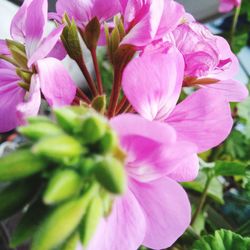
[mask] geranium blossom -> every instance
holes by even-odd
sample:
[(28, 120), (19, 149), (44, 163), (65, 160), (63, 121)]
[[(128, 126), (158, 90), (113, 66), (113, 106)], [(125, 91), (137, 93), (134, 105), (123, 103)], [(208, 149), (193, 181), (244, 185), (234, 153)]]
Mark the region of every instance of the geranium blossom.
[(228, 43), (224, 38), (214, 35), (203, 25), (193, 21), (187, 22), (180, 25), (170, 34), (169, 33), (166, 39), (176, 46), (183, 56), (185, 61), (185, 77), (184, 84), (187, 86), (198, 85), (202, 87), (211, 88), (215, 89), (225, 95), (228, 101), (240, 101), (246, 98), (248, 94), (246, 87), (232, 78), (237, 74), (239, 67), (238, 59), (232, 52)]
[(223, 13), (224, 12), (228, 12), (230, 11), (235, 7), (239, 6), (241, 4), (241, 0), (218, 0), (220, 1), (219, 10), (219, 11)]
[[(11, 32), (13, 38), (25, 44), (25, 50), (27, 57), (27, 65), (25, 69), (20, 68), (20, 70), (28, 71), (32, 74), (28, 95), (27, 97), (25, 92), (18, 84), (23, 81), (16, 73), (16, 68), (8, 63), (4, 63), (1, 59), (1, 71), (8, 71), (8, 74), (2, 74), (0, 81), (1, 82), (0, 89), (2, 96), (0, 102), (1, 106), (0, 110), (2, 118), (0, 124), (0, 131), (5, 132), (14, 128), (19, 124), (23, 122), (26, 117), (35, 115), (38, 113), (41, 101), (41, 92), (51, 106), (58, 106), (71, 104), (75, 96), (76, 88), (73, 82), (67, 73), (60, 61), (54, 58), (50, 58), (50, 56), (55, 56), (61, 59), (65, 56), (65, 51), (60, 49), (59, 37), (64, 27), (60, 26), (52, 31), (46, 38), (45, 35), (45, 28), (47, 21), (47, 13), (48, 5), (47, 0), (33, 0), (35, 1), (26, 0), (15, 16), (12, 21)], [(11, 59), (11, 54), (5, 41), (1, 41), (3, 48), (0, 52)], [(38, 76), (33, 70), (33, 65), (36, 69)], [(8, 110), (8, 116), (5, 116), (6, 110)]]
[[(111, 214), (106, 218), (102, 220), (96, 232), (87, 249), (92, 250), (100, 249), (107, 250), (136, 250), (141, 244), (154, 249), (162, 249), (172, 245), (175, 240), (183, 233), (190, 223), (190, 205), (186, 194), (183, 188), (169, 175), (182, 175), (181, 170), (178, 169), (178, 163), (182, 164), (187, 168), (194, 164), (183, 163), (182, 158), (192, 155), (195, 150), (195, 146), (190, 143), (182, 141), (178, 141), (174, 129), (167, 125), (156, 121), (149, 121), (137, 115), (131, 114), (124, 114), (111, 119), (111, 125), (117, 131), (122, 146), (127, 155), (126, 163), (126, 167), (128, 178), (128, 191), (124, 196), (115, 198)], [(79, 244), (79, 249), (83, 249)], [(198, 165), (197, 159), (195, 164)]]

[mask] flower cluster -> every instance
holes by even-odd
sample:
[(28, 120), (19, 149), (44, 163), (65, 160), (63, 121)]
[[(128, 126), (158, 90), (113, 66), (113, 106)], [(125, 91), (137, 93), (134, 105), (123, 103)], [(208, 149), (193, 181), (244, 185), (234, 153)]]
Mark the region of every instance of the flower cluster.
[[(56, 13), (47, 13), (47, 0), (26, 0), (12, 21), (11, 30), (12, 40), (0, 41), (0, 131), (5, 132), (25, 123), (26, 118), (38, 114), (42, 98), (52, 108), (69, 105), (93, 108), (108, 118), (109, 125), (118, 136), (120, 146), (124, 152), (124, 167), (127, 179), (127, 188), (123, 195), (113, 196), (112, 211), (98, 221), (97, 229), (84, 249), (93, 250), (136, 250), (141, 244), (153, 249), (161, 249), (171, 246), (184, 232), (190, 224), (191, 210), (187, 194), (178, 182), (190, 181), (196, 178), (199, 168), (198, 154), (219, 145), (229, 134), (233, 123), (230, 107), (230, 102), (242, 101), (248, 94), (246, 87), (232, 78), (237, 74), (238, 62), (225, 39), (212, 35), (208, 29), (198, 22), (179, 4), (172, 0), (114, 0), (110, 1), (96, 0), (57, 0)], [(97, 50), (98, 46), (105, 46), (114, 75), (111, 95), (107, 96), (98, 65)], [(86, 92), (76, 86), (60, 61), (67, 55), (75, 61), (85, 77), (89, 88)], [(89, 72), (84, 60), (83, 49), (88, 50), (91, 54), (96, 75), (96, 82)], [(74, 138), (82, 142), (99, 134), (98, 127), (95, 126)], [(40, 147), (34, 147), (43, 155), (42, 150), (50, 157), (55, 157), (49, 141)], [(56, 225), (58, 235), (63, 234), (65, 228), (51, 222), (45, 227), (48, 232)], [(56, 27), (46, 36), (45, 28), (48, 18), (54, 21)], [(99, 178), (101, 183), (109, 183), (107, 175), (103, 173)], [(103, 146), (100, 141), (90, 142), (90, 148)], [(52, 243), (49, 249), (54, 249), (60, 242)], [(80, 221), (76, 220), (75, 226), (66, 236), (73, 232)], [(62, 144), (67, 148), (68, 142), (63, 140)], [(78, 249), (84, 248), (79, 242)], [(110, 147), (109, 143), (105, 143), (105, 147)], [(110, 185), (104, 186), (108, 191)], [(87, 158), (82, 153), (81, 158)]]

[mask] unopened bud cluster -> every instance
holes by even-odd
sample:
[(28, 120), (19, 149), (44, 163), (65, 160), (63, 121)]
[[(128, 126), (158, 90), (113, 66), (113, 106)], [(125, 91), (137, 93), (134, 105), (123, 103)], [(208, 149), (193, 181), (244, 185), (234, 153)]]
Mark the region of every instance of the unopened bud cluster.
[(22, 244), (27, 240), (31, 240), (31, 249), (35, 250), (66, 249), (69, 242), (75, 246), (79, 238), (84, 246), (88, 244), (102, 217), (107, 216), (111, 210), (113, 197), (123, 193), (126, 187), (126, 178), (124, 166), (125, 155), (119, 146), (117, 135), (110, 127), (107, 120), (95, 111), (84, 107), (68, 107), (54, 111), (56, 121), (54, 122), (44, 117), (29, 118), (29, 125), (19, 128), (19, 132), (30, 140), (22, 148), (0, 159), (0, 181), (9, 183), (0, 193), (0, 199), (6, 202), (0, 205), (0, 220), (5, 219), (22, 210), (23, 216), (12, 237), (12, 246), (15, 247)]

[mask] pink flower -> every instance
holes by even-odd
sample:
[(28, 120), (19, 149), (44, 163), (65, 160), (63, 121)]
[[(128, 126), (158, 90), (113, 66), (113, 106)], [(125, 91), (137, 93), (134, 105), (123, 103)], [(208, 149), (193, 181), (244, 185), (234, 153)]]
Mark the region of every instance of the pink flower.
[(228, 12), (230, 12), (234, 7), (238, 7), (241, 3), (241, 0), (220, 0), (219, 11), (223, 13)]
[[(12, 38), (24, 43), (28, 60), (27, 69), (33, 70), (34, 66), (38, 74), (33, 74), (28, 95), (18, 84), (23, 81), (17, 74), (14, 66), (0, 59), (0, 65), (2, 73), (0, 79), (0, 91), (1, 95), (0, 102), (0, 131), (5, 132), (14, 128), (25, 120), (26, 117), (36, 115), (39, 111), (41, 100), (41, 91), (50, 106), (59, 106), (71, 104), (75, 96), (76, 88), (72, 80), (63, 66), (60, 61), (49, 56), (51, 55), (56, 56), (61, 59), (65, 56), (64, 51), (57, 48), (60, 47), (59, 38), (63, 29), (62, 25), (52, 31), (46, 38), (45, 35), (45, 28), (47, 21), (47, 11), (48, 5), (47, 0), (26, 0), (15, 16), (12, 21), (11, 30)], [(7, 57), (11, 57), (11, 53), (5, 43), (5, 41), (1, 41), (3, 48), (0, 52), (2, 54), (7, 53)]]
[[(184, 190), (170, 175), (182, 175), (178, 168), (178, 163), (181, 163), (183, 158), (195, 151), (195, 147), (192, 144), (178, 141), (174, 129), (167, 125), (157, 121), (149, 121), (135, 114), (124, 114), (111, 119), (111, 125), (117, 132), (120, 138), (120, 142), (127, 154), (126, 167), (128, 178), (128, 190), (124, 196), (115, 198), (111, 214), (106, 218), (102, 219), (96, 232), (87, 249), (92, 250), (102, 249), (103, 250), (136, 250), (142, 244), (150, 248), (157, 249), (162, 249), (171, 246), (183, 233), (190, 223), (191, 210), (187, 195)], [(182, 163), (183, 166), (189, 168), (188, 164)], [(79, 250), (83, 248), (79, 244)], [(198, 165), (197, 159), (194, 164)]]
[(248, 94), (246, 87), (237, 81), (231, 79), (237, 74), (239, 67), (238, 59), (231, 50), (229, 45), (225, 39), (219, 36), (214, 35), (204, 26), (196, 22), (189, 22), (178, 26), (172, 33), (168, 35), (167, 40), (176, 46), (183, 56), (185, 61), (185, 79), (184, 83), (188, 86), (196, 84), (202, 87), (213, 88), (225, 95), (229, 101), (240, 101), (246, 98)]
[[(184, 64), (181, 54), (174, 48), (170, 48), (167, 52), (162, 50), (149, 53), (145, 53), (131, 61), (125, 69), (122, 80), (123, 89), (126, 96), (136, 111), (148, 120), (157, 120), (173, 126), (177, 132), (178, 138), (191, 142), (197, 146), (197, 152), (205, 151), (221, 143), (228, 135), (232, 127), (232, 121), (230, 107), (226, 99), (223, 95), (219, 95), (212, 89), (203, 89), (196, 91), (176, 106), (181, 91), (183, 78)], [(193, 178), (198, 171), (193, 169)]]

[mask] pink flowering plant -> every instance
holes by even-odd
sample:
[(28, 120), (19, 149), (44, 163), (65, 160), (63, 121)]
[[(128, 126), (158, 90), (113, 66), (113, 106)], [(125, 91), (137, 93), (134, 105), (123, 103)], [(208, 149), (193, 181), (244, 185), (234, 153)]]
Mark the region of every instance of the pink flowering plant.
[[(211, 205), (217, 208), (223, 205), (222, 189), (232, 185), (249, 186), (249, 156), (246, 152), (250, 147), (249, 137), (245, 131), (249, 130), (248, 93), (247, 86), (234, 79), (239, 69), (239, 62), (226, 39), (215, 35), (186, 12), (182, 5), (172, 0), (88, 0), (57, 0), (55, 13), (48, 13), (48, 0), (25, 0), (13, 19), (10, 30), (12, 39), (0, 40), (0, 133), (13, 131), (21, 141), (17, 149), (0, 158), (0, 221), (11, 221), (13, 214), (19, 219), (10, 238), (4, 232), (0, 239), (0, 243), (13, 249), (50, 250), (101, 250), (172, 249), (250, 249), (249, 230), (245, 233), (247, 224), (237, 230), (241, 235), (235, 233), (232, 226)], [(77, 86), (62, 62), (66, 56), (76, 63), (86, 81), (85, 87)], [(243, 152), (239, 153), (230, 149), (237, 133), (246, 138)], [(238, 1), (221, 1), (220, 11), (229, 11)], [(90, 71), (85, 58), (86, 52), (91, 55), (94, 73)], [(49, 20), (53, 21), (54, 27), (50, 33), (45, 32)], [(49, 116), (42, 115), (45, 106)], [(241, 126), (242, 130), (236, 130), (236, 126)], [(221, 228), (233, 230), (226, 230), (214, 231)], [(212, 234), (202, 238), (203, 234)], [(223, 180), (219, 183), (218, 176)]]

